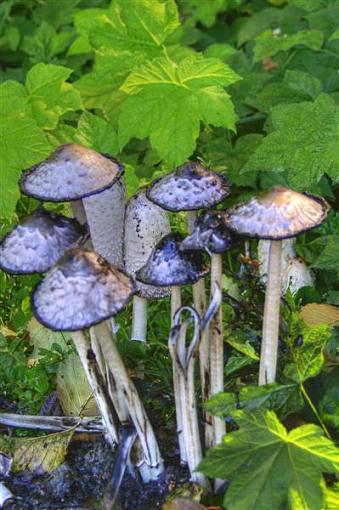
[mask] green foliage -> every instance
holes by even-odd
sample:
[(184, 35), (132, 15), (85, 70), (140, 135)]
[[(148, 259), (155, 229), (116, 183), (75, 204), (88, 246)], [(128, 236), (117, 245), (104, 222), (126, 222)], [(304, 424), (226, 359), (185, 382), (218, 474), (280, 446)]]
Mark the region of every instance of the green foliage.
[(272, 56), (281, 51), (286, 51), (295, 46), (300, 44), (308, 47), (314, 50), (318, 50), (322, 47), (323, 41), (323, 34), (318, 30), (302, 31), (298, 32), (292, 35), (280, 34), (277, 28), (277, 33), (270, 30), (265, 31), (256, 37), (254, 47), (254, 63), (268, 57)]
[(266, 414), (260, 413), (242, 414), (236, 419), (240, 429), (225, 436), (222, 445), (212, 448), (200, 465), (202, 471), (210, 476), (223, 479), (231, 479), (231, 484), (224, 497), (224, 505), (231, 510), (255, 509), (260, 510), (278, 510), (283, 505), (292, 510), (304, 509), (317, 510), (324, 508), (326, 491), (322, 473), (334, 473), (339, 469), (338, 451), (332, 442), (323, 436), (322, 430), (314, 425), (303, 425), (288, 432), (273, 412), (269, 410)]

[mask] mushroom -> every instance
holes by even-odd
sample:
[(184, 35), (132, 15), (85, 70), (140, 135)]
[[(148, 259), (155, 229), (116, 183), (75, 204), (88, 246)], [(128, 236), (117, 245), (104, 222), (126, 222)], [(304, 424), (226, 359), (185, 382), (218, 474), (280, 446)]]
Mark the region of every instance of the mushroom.
[[(147, 199), (145, 190), (141, 190), (129, 200), (126, 208), (125, 221), (125, 240), (124, 244), (125, 258), (125, 269), (133, 278), (137, 270), (141, 268), (147, 261), (155, 245), (171, 230), (168, 215), (164, 210)], [(148, 300), (160, 299), (170, 295), (170, 289), (167, 287), (157, 287), (137, 282), (137, 295), (133, 296), (132, 340), (145, 342), (147, 331), (147, 304)]]
[(277, 358), (279, 323), (279, 315), (281, 288), (281, 251), (282, 239), (294, 237), (321, 224), (327, 216), (329, 206), (323, 198), (305, 193), (299, 193), (283, 187), (277, 186), (270, 190), (259, 193), (246, 203), (236, 205), (228, 211), (227, 219), (229, 228), (244, 236), (270, 240), (268, 271), (268, 277), (264, 310), (262, 343), (259, 373), (259, 385), (262, 385), (275, 382)]
[[(65, 331), (74, 331), (75, 343), (81, 359), (88, 374), (94, 378), (100, 379), (100, 374), (94, 371), (93, 367), (94, 354), (87, 341), (82, 329), (98, 324), (98, 332), (102, 338), (110, 334), (105, 319), (115, 315), (124, 308), (135, 292), (135, 283), (131, 278), (111, 265), (95, 252), (85, 249), (70, 249), (61, 260), (47, 273), (45, 277), (35, 288), (32, 295), (32, 309), (37, 320), (52, 330)], [(111, 343), (104, 338), (102, 344), (103, 354), (108, 361), (108, 365), (116, 376), (125, 398), (128, 410), (141, 442), (146, 463), (152, 468), (155, 479), (163, 469), (163, 463), (153, 429), (134, 386), (127, 373), (115, 343)], [(92, 387), (98, 400), (103, 396), (97, 393), (97, 387)], [(103, 416), (104, 420), (111, 419), (112, 413), (108, 416)]]
[[(171, 286), (171, 316), (173, 325), (174, 316), (176, 312), (181, 306), (181, 297), (180, 286), (187, 284), (193, 284), (207, 274), (208, 270), (203, 261), (202, 254), (186, 251), (180, 251), (179, 246), (183, 239), (181, 235), (176, 233), (165, 236), (154, 248), (145, 266), (136, 272), (136, 279), (143, 283), (158, 286)], [(178, 372), (177, 367), (173, 364), (173, 380), (176, 410), (177, 414), (177, 426), (181, 461), (186, 463), (187, 459), (184, 441), (182, 433), (181, 390), (183, 383), (182, 374)], [(180, 341), (178, 345), (178, 351), (181, 355), (185, 348), (183, 341)]]
[[(238, 237), (232, 232), (227, 227), (226, 215), (225, 211), (216, 211), (212, 210), (205, 213), (199, 217), (191, 234), (182, 242), (181, 247), (185, 250), (198, 250), (205, 249), (211, 256), (211, 297), (216, 284), (222, 288), (222, 253), (227, 251), (235, 246), (239, 243)], [(220, 305), (210, 323), (209, 338), (210, 356), (209, 377), (205, 378), (206, 387), (203, 387), (203, 400), (206, 400), (216, 393), (224, 391), (224, 346), (222, 316), (222, 309)], [(219, 444), (226, 432), (225, 424), (224, 420), (214, 416), (211, 419), (207, 414), (205, 421), (212, 421), (213, 435), (213, 444)], [(210, 440), (207, 433), (206, 441)], [(210, 383), (208, 388), (207, 381)], [(211, 446), (210, 443), (205, 446)]]
[(0, 268), (9, 273), (14, 274), (23, 274), (42, 273), (46, 271), (70, 248), (81, 240), (85, 234), (86, 230), (75, 220), (61, 215), (45, 211), (41, 206), (35, 212), (25, 218), (8, 234), (0, 241)]
[[(147, 198), (163, 208), (173, 212), (188, 211), (188, 233), (191, 233), (196, 219), (196, 210), (204, 208), (211, 208), (226, 198), (230, 193), (230, 188), (228, 180), (223, 176), (208, 169), (198, 163), (192, 162), (187, 162), (169, 174), (161, 178), (155, 180), (147, 189)], [(206, 330), (200, 343), (199, 351), (200, 375), (202, 387), (206, 387), (209, 371), (209, 345), (207, 332)], [(194, 305), (201, 317), (204, 315), (206, 307), (206, 298), (204, 281), (200, 279), (193, 287), (193, 297)], [(207, 442), (211, 442), (211, 430), (206, 432), (210, 436)]]

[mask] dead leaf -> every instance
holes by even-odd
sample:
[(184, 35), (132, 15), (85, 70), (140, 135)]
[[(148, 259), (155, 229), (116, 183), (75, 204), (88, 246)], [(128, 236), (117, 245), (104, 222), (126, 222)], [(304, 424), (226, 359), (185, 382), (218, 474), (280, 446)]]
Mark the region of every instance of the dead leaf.
[(300, 314), (307, 326), (314, 326), (322, 324), (328, 325), (332, 326), (339, 325), (339, 308), (332, 305), (326, 304), (311, 303), (301, 307)]

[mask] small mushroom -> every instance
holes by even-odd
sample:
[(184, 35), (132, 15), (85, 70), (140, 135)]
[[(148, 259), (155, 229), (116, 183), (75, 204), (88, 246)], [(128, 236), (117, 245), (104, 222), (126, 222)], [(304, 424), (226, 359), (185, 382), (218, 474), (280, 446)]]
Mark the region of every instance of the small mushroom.
[[(125, 257), (125, 269), (133, 278), (137, 270), (141, 268), (147, 261), (155, 245), (171, 230), (168, 215), (163, 209), (149, 201), (146, 197), (145, 190), (141, 190), (129, 200), (126, 208), (125, 223), (125, 241), (124, 245)], [(170, 289), (167, 287), (157, 287), (137, 282), (137, 294), (133, 298), (132, 340), (145, 342), (147, 330), (147, 304), (148, 300), (160, 299), (170, 295)]]
[[(222, 175), (214, 172), (210, 170), (198, 163), (192, 162), (187, 162), (169, 174), (162, 178), (156, 179), (147, 189), (147, 197), (155, 203), (163, 208), (174, 212), (187, 211), (188, 227), (188, 234), (192, 232), (196, 218), (196, 210), (204, 208), (211, 208), (226, 198), (230, 193), (230, 188), (228, 180)], [(199, 350), (200, 375), (202, 387), (205, 387), (208, 382), (205, 377), (209, 372), (209, 348), (208, 333), (206, 330), (201, 340)], [(193, 286), (193, 296), (194, 306), (202, 318), (206, 309), (206, 297), (205, 286), (203, 278)], [(212, 432), (211, 427), (206, 432), (206, 439), (208, 444), (212, 441)]]
[(46, 271), (70, 248), (81, 240), (86, 231), (76, 220), (57, 214), (45, 211), (41, 206), (34, 213), (27, 217), (0, 241), (0, 268), (9, 273), (14, 274), (23, 274), (42, 273)]
[[(143, 283), (158, 286), (171, 286), (171, 318), (173, 323), (175, 313), (181, 306), (181, 299), (180, 286), (188, 284), (193, 284), (208, 273), (208, 267), (204, 264), (202, 254), (190, 251), (180, 251), (180, 244), (184, 238), (179, 234), (169, 234), (160, 241), (153, 250), (145, 266), (136, 272), (136, 278)], [(174, 364), (173, 369), (173, 379), (177, 418), (177, 426), (179, 442), (180, 455), (182, 462), (186, 462), (187, 458), (184, 441), (182, 433), (181, 388), (184, 383), (182, 378), (182, 374), (178, 372), (177, 368)], [(178, 343), (178, 352), (182, 353), (185, 348), (183, 341)]]
[[(239, 238), (232, 232), (227, 227), (226, 215), (225, 211), (216, 211), (212, 210), (205, 213), (199, 217), (191, 234), (185, 239), (181, 245), (182, 249), (199, 250), (203, 249), (211, 254), (211, 297), (213, 294), (216, 282), (221, 289), (222, 286), (222, 253), (228, 251), (239, 243)], [(210, 358), (209, 377), (205, 377), (205, 381), (206, 387), (203, 387), (203, 399), (206, 400), (216, 393), (224, 391), (224, 346), (222, 316), (222, 309), (220, 305), (210, 323), (209, 338)], [(212, 416), (213, 440), (213, 444), (219, 444), (226, 431), (225, 420)], [(205, 419), (208, 423), (210, 419), (208, 414)]]
[(323, 198), (304, 193), (299, 193), (283, 187), (278, 186), (270, 190), (257, 194), (249, 202), (236, 205), (228, 211), (227, 219), (229, 227), (240, 235), (270, 240), (268, 271), (268, 278), (264, 310), (262, 343), (259, 374), (259, 384), (262, 385), (275, 382), (277, 358), (279, 323), (279, 313), (281, 289), (281, 251), (282, 239), (294, 237), (321, 224), (327, 216), (329, 206)]

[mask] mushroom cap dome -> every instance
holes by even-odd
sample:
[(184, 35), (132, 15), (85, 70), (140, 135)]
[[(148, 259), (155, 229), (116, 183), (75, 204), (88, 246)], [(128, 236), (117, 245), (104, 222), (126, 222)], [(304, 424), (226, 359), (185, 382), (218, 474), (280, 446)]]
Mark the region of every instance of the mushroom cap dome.
[(220, 202), (230, 194), (230, 187), (227, 179), (223, 176), (209, 170), (200, 164), (192, 162), (189, 162), (177, 168), (174, 172), (155, 180), (148, 188), (146, 192), (148, 199), (165, 209), (175, 212), (186, 210), (194, 210), (202, 208), (210, 208)]
[(69, 250), (47, 274), (43, 280), (35, 287), (32, 296), (32, 306), (33, 312), (39, 322), (53, 330), (64, 331), (74, 331), (89, 327), (115, 315), (124, 308), (135, 292), (135, 283), (131, 278), (111, 265), (95, 252), (85, 249), (78, 248)]
[(118, 180), (124, 171), (122, 166), (110, 156), (101, 154), (95, 151), (73, 143), (69, 143), (61, 146), (46, 159), (39, 164), (34, 166), (23, 174), (20, 180), (20, 188), (23, 193), (41, 200), (52, 201), (56, 202), (77, 200), (100, 192), (112, 186), (116, 180)]
[(139, 281), (156, 286), (167, 286), (193, 284), (208, 273), (208, 268), (204, 263), (203, 257), (200, 252), (188, 251), (180, 251), (180, 245), (183, 239), (181, 235), (176, 233), (165, 236), (156, 246), (153, 250), (145, 266), (136, 272), (136, 277)]
[(41, 273), (46, 271), (69, 249), (76, 243), (80, 241), (86, 230), (75, 219), (66, 217), (61, 215), (46, 211), (41, 207), (36, 210), (32, 215), (28, 216), (8, 234), (0, 241), (0, 268), (9, 273), (16, 274), (24, 274)]
[(321, 224), (326, 217), (329, 209), (327, 202), (323, 198), (306, 193), (299, 193), (284, 187), (277, 186), (267, 191), (261, 192), (256, 195), (246, 203), (236, 205), (227, 211), (227, 220), (229, 227), (237, 233), (244, 236), (275, 240), (293, 237), (301, 233), (311, 229)]
[(227, 215), (226, 211), (218, 210), (211, 210), (204, 213), (196, 220), (194, 228), (191, 234), (185, 238), (181, 246), (182, 249), (187, 250), (205, 250), (214, 253), (222, 253), (231, 249), (239, 243), (239, 238), (232, 231), (228, 229), (227, 220)]

